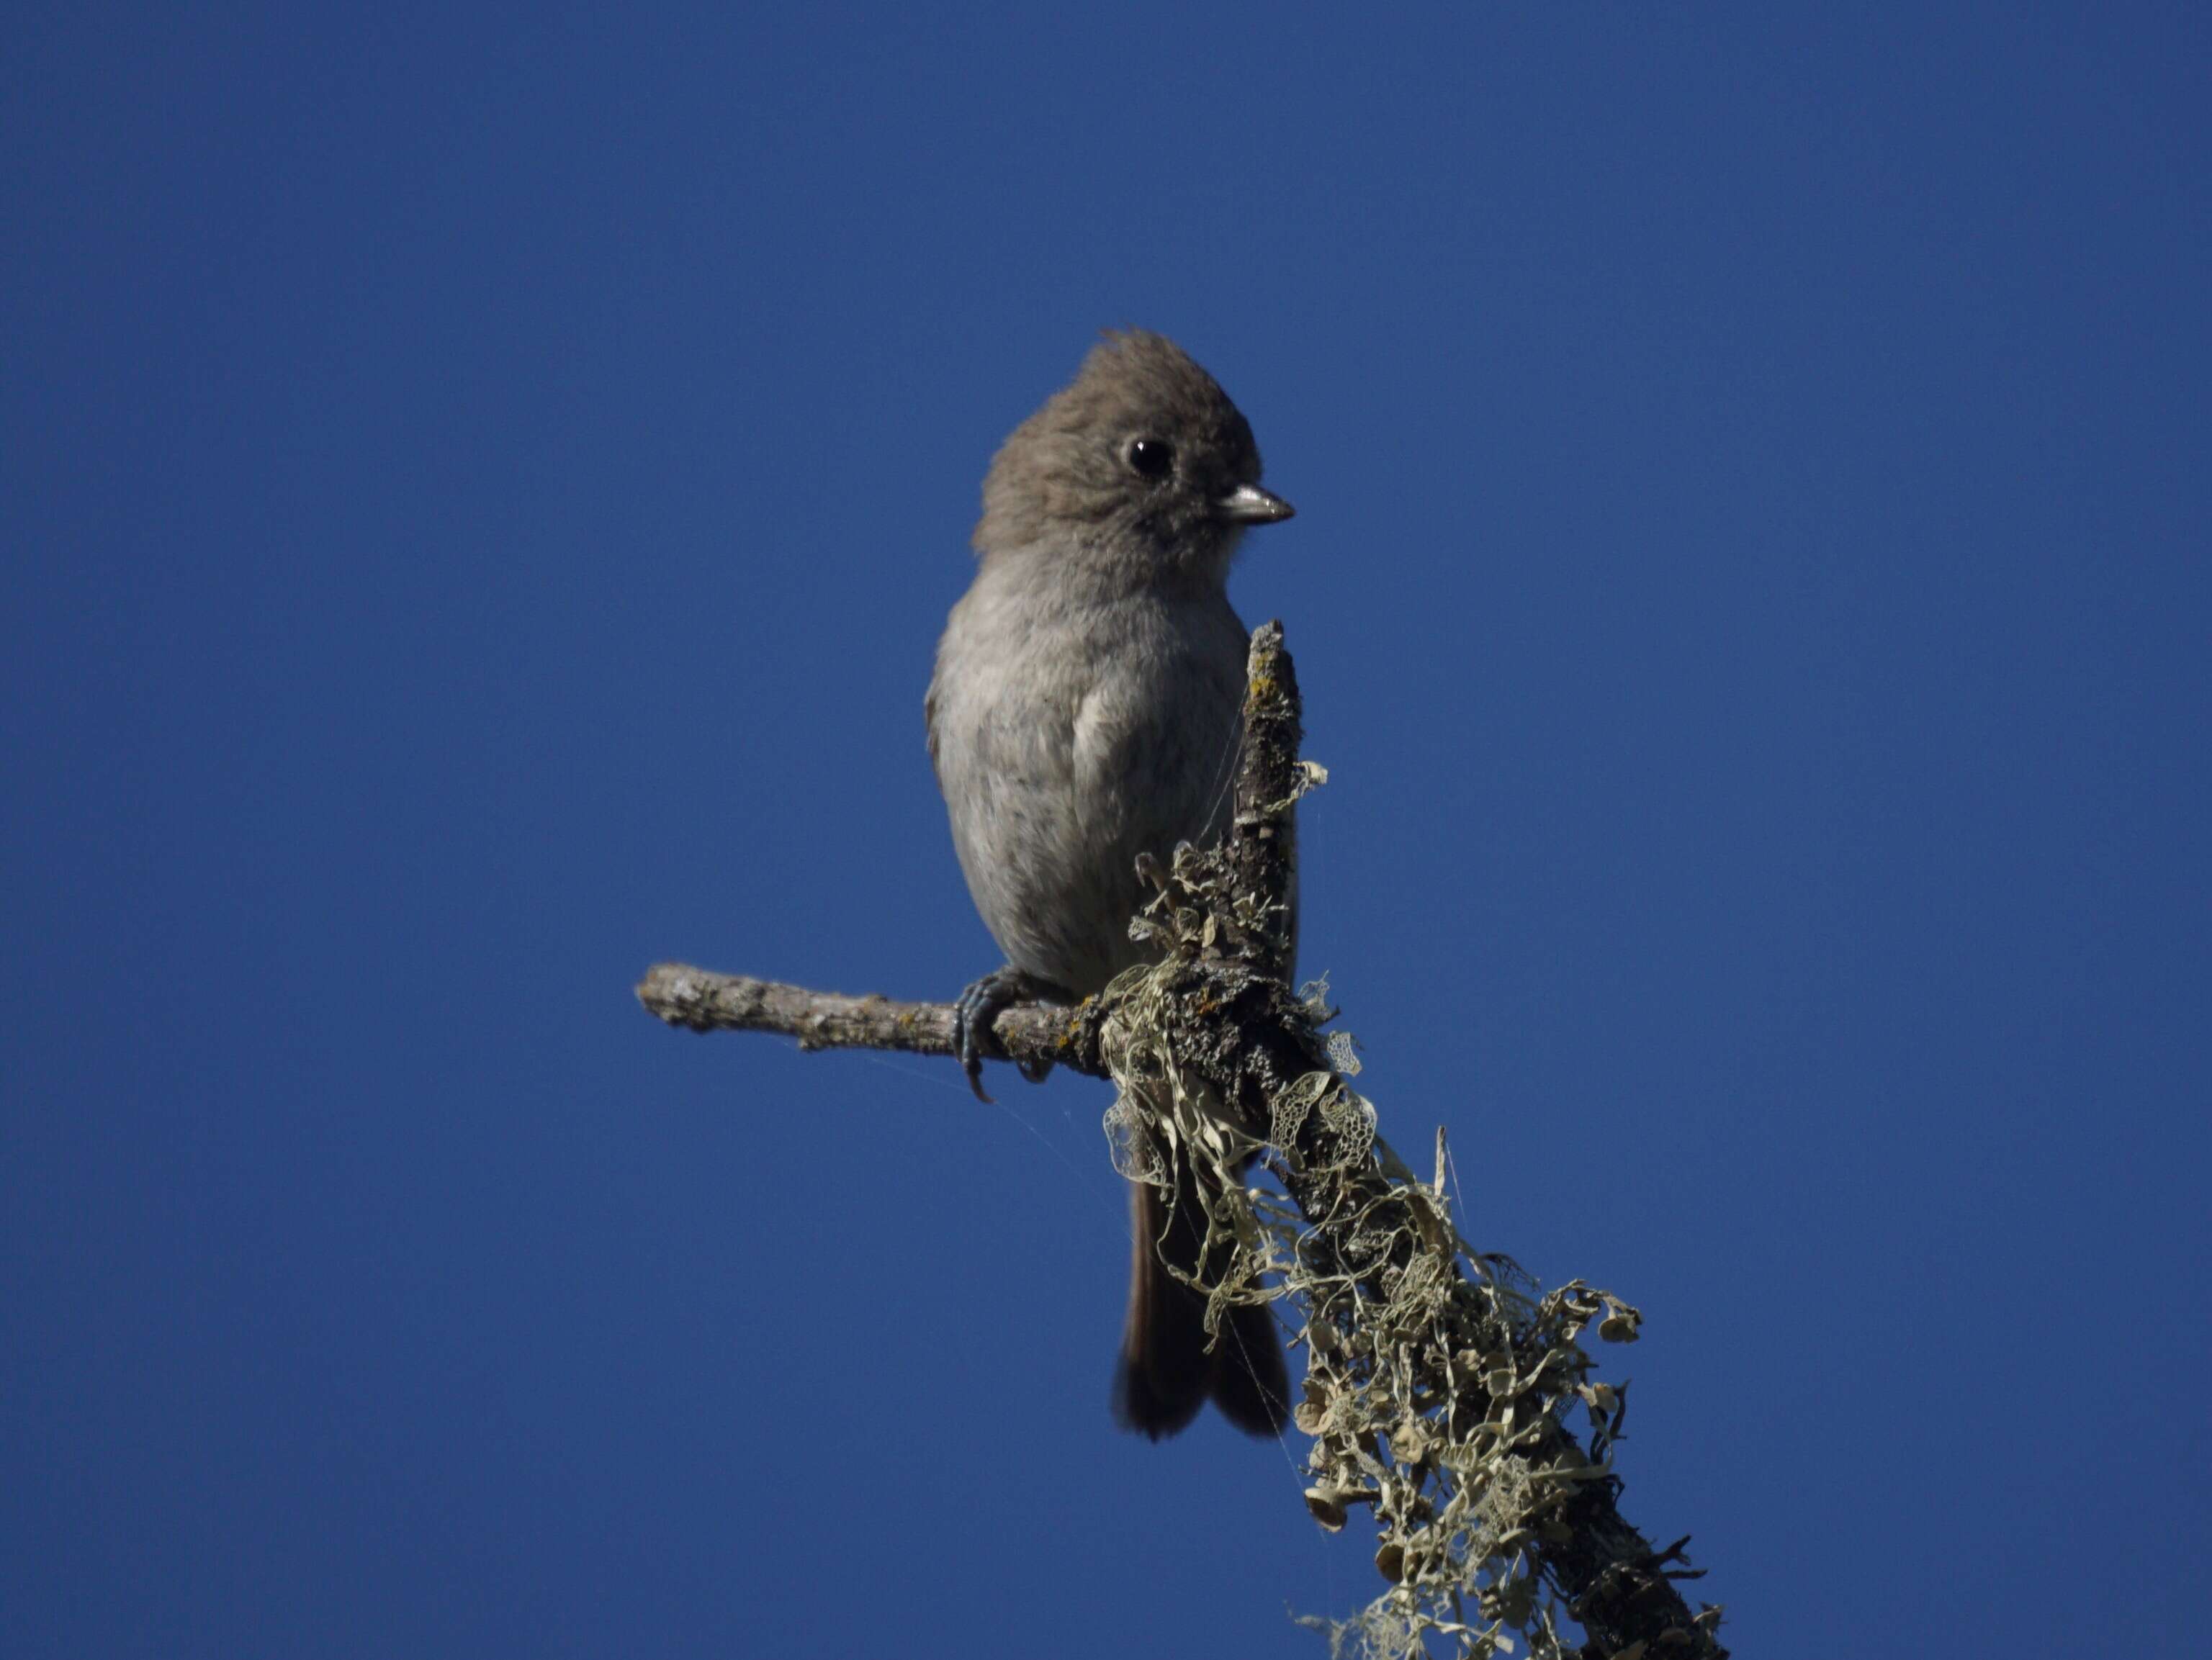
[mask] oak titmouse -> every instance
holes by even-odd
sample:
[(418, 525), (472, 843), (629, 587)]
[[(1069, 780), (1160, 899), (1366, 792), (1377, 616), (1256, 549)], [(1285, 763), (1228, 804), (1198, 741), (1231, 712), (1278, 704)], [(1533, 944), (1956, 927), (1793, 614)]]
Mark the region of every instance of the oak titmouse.
[[(1227, 824), (1239, 743), (1248, 635), (1225, 596), (1227, 573), (1245, 528), (1291, 518), (1291, 506), (1260, 487), (1261, 462), (1248, 421), (1208, 373), (1164, 336), (1133, 330), (1108, 335), (1088, 355), (1077, 377), (1008, 436), (985, 478), (974, 583), (950, 615), (926, 704), (931, 752), (969, 889), (1008, 964), (970, 987), (960, 1003), (962, 1057), (979, 1095), (981, 1053), (997, 1012), (1016, 1000), (1076, 1001), (1151, 954), (1128, 936), (1142, 898), (1137, 857), (1217, 840)], [(1114, 1396), (1117, 1418), (1157, 1439), (1184, 1427), (1210, 1395), (1240, 1428), (1273, 1433), (1286, 1418), (1288, 1394), (1281, 1346), (1265, 1306), (1237, 1306), (1207, 1353), (1202, 1296), (1168, 1271), (1162, 1257), (1202, 1277), (1199, 1202), (1186, 1169), (1176, 1203), (1145, 1182), (1132, 1183), (1135, 1233), (1131, 1298)]]

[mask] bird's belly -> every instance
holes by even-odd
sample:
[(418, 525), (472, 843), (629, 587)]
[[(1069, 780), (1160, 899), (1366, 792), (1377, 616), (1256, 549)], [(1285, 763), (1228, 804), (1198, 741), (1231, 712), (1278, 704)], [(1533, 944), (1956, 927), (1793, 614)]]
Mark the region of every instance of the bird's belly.
[(958, 713), (967, 728), (956, 774), (944, 779), (959, 857), (981, 915), (1012, 965), (1082, 996), (1150, 954), (1127, 937), (1129, 921), (1146, 895), (1133, 869), (1140, 852), (1167, 858), (1179, 842), (1209, 843), (1227, 822), (1239, 730), (1241, 674), (1163, 669), (1156, 658), (1097, 675), (1073, 694), (1029, 702), (1005, 699)]

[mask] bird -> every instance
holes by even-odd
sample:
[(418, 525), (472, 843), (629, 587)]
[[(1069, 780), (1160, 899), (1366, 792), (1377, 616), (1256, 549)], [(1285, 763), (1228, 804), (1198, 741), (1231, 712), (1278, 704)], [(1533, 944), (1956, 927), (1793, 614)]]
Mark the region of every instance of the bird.
[[(969, 985), (957, 1006), (957, 1047), (975, 1093), (996, 1015), (1014, 1002), (1076, 1003), (1156, 953), (1130, 938), (1129, 922), (1143, 901), (1139, 856), (1167, 858), (1179, 842), (1211, 845), (1225, 833), (1240, 739), (1249, 635), (1227, 597), (1227, 578), (1246, 530), (1292, 518), (1291, 504), (1261, 486), (1261, 460), (1248, 421), (1210, 373), (1164, 335), (1130, 328), (1104, 332), (1072, 379), (1007, 436), (988, 468), (973, 540), (976, 571), (944, 628), (925, 704), (929, 748), (968, 889), (1006, 963)], [(1132, 1181), (1132, 1284), (1112, 1398), (1117, 1421), (1156, 1440), (1182, 1429), (1210, 1398), (1234, 1426), (1253, 1434), (1278, 1434), (1289, 1415), (1282, 1344), (1264, 1305), (1232, 1306), (1210, 1352), (1203, 1324), (1206, 1299), (1170, 1269), (1204, 1276), (1200, 1197), (1186, 1166), (1174, 1203), (1151, 1182)]]

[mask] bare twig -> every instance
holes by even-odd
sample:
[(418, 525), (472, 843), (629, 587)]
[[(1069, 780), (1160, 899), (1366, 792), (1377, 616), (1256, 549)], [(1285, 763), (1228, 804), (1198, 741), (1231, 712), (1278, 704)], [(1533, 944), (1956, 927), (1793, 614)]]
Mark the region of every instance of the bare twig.
[[(764, 1032), (796, 1037), (802, 1049), (864, 1048), (949, 1057), (957, 1053), (952, 1036), (955, 1011), (951, 1004), (894, 1001), (877, 995), (851, 996), (745, 977), (718, 973), (684, 964), (665, 963), (653, 966), (635, 990), (640, 1003), (668, 1025), (704, 1033), (716, 1030)], [(1009, 1059), (1052, 1063), (1099, 1077), (1108, 1075), (1097, 1055), (1095, 1017), (1089, 1010), (1018, 1004), (1000, 1013), (994, 1029)]]

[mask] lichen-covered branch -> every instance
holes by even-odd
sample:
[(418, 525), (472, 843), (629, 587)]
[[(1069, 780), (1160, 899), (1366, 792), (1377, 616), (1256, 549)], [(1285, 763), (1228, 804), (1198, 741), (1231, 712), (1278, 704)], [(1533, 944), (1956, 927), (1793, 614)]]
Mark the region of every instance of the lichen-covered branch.
[[(1620, 1391), (1597, 1380), (1580, 1336), (1632, 1340), (1638, 1317), (1621, 1300), (1576, 1281), (1540, 1296), (1502, 1258), (1481, 1257), (1461, 1239), (1437, 1180), (1419, 1179), (1376, 1136), (1373, 1108), (1349, 1086), (1349, 1045), (1330, 1045), (1318, 1029), (1332, 1016), (1319, 991), (1292, 993), (1295, 801), (1321, 774), (1298, 758), (1300, 712), (1295, 676), (1277, 624), (1253, 636), (1235, 817), (1222, 848), (1177, 850), (1170, 868), (1146, 863), (1158, 895), (1133, 925), (1159, 956), (1075, 1009), (1017, 1007), (999, 1016), (994, 1033), (1008, 1057), (1113, 1078), (1121, 1094), (1109, 1123), (1126, 1174), (1202, 1197), (1207, 1234), (1228, 1245), (1229, 1269), (1205, 1290), (1216, 1305), (1284, 1296), (1301, 1314), (1308, 1373), (1296, 1421), (1311, 1439), (1307, 1504), (1324, 1527), (1342, 1528), (1351, 1508), (1369, 1509), (1381, 1540), (1374, 1560), (1388, 1589), (1351, 1621), (1320, 1621), (1337, 1650), (1398, 1659), (1445, 1651), (1470, 1657), (1506, 1651), (1511, 1632), (1537, 1657), (1717, 1658), (1717, 1609), (1692, 1613), (1674, 1582), (1691, 1574), (1678, 1543), (1658, 1551), (1619, 1514), (1611, 1452), (1626, 1408)], [(807, 1048), (859, 1046), (952, 1056), (952, 1007), (842, 996), (664, 964), (638, 990), (645, 1007), (673, 1026), (786, 1033)], [(1244, 1185), (1237, 1172), (1262, 1150), (1296, 1211)], [(1189, 1164), (1197, 1180), (1179, 1184), (1163, 1161)]]
[(1302, 707), (1294, 667), (1279, 622), (1270, 621), (1255, 632), (1248, 662), (1247, 690), (1243, 707), (1245, 740), (1237, 785), (1234, 816), (1226, 847), (1235, 891), (1258, 901), (1249, 959), (1255, 971), (1285, 981), (1295, 967), (1296, 829), (1295, 801), (1322, 774), (1301, 760)]

